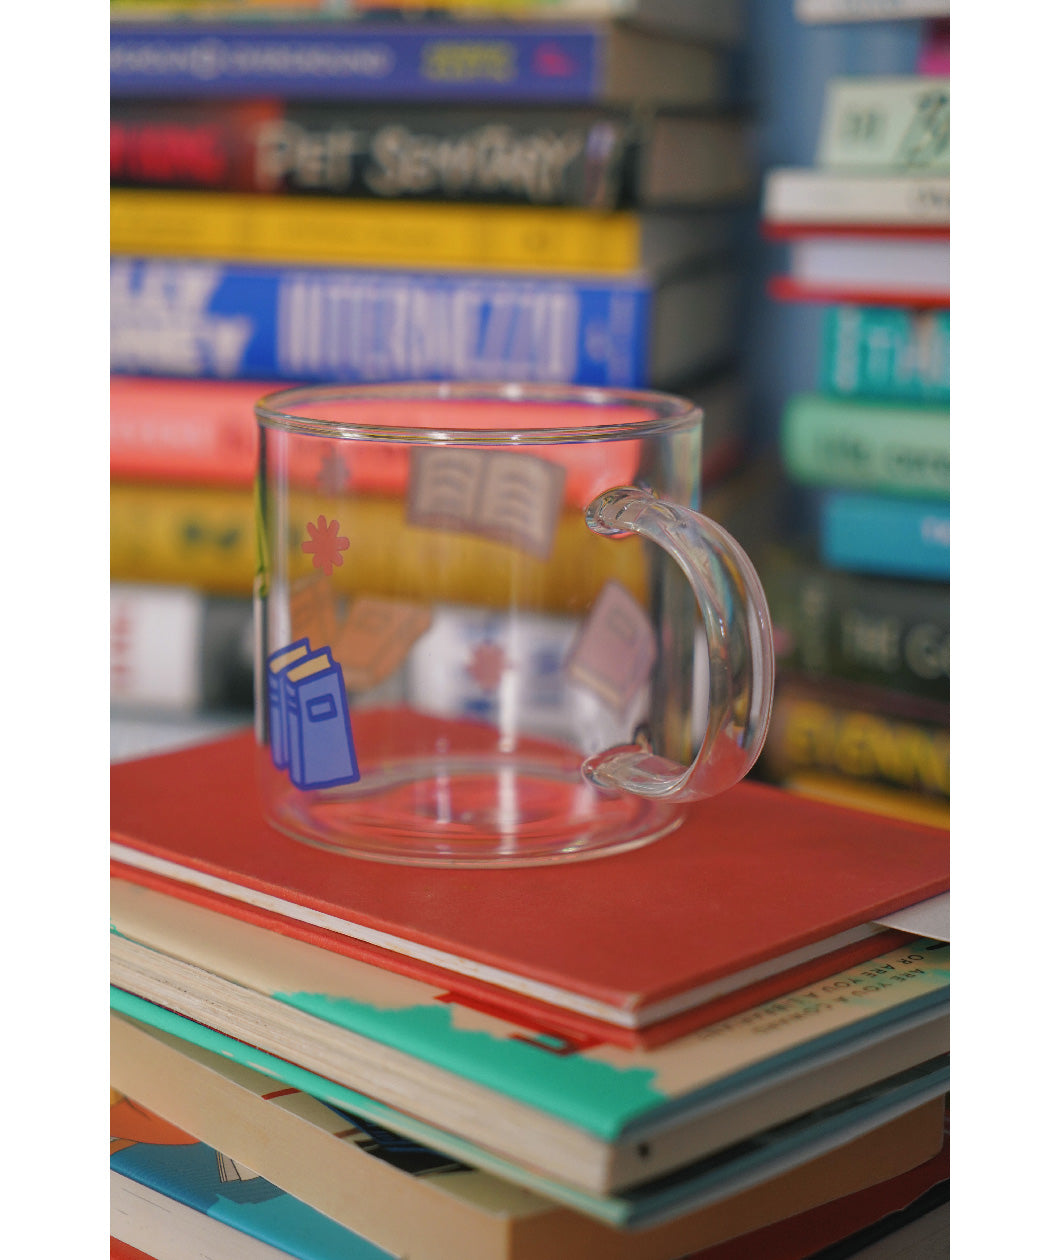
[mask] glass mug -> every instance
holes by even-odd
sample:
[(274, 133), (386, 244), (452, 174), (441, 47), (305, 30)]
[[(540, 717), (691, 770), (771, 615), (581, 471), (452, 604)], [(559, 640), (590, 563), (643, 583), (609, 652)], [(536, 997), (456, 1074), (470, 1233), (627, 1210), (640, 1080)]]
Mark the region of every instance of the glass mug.
[(256, 729), (260, 789), (268, 822), (290, 836), (363, 858), (423, 865), (516, 866), (614, 853), (653, 840), (679, 825), (686, 802), (723, 792), (745, 776), (762, 748), (772, 703), (774, 665), (770, 618), (759, 578), (738, 543), (698, 512), (701, 414), (691, 402), (659, 393), (570, 387), (444, 384), (297, 387), (270, 394), (257, 403)]

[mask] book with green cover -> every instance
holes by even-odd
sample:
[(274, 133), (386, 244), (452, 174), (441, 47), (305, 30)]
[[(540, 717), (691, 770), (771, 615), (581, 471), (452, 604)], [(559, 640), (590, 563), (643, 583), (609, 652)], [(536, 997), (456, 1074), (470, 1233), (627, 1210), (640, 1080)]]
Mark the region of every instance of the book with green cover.
[(563, 1042), (457, 1001), (439, 1002), (430, 986), (117, 879), (112, 882), (112, 981), (118, 993), (133, 994), (417, 1118), (527, 1169), (548, 1168), (550, 1179), (595, 1197), (644, 1183), (947, 1052), (948, 949), (933, 942), (913, 942), (862, 966), (654, 1049)]
[(781, 421), (780, 450), (784, 469), (800, 484), (841, 489), (854, 489), (935, 500), (948, 500), (950, 483), (949, 456), (949, 409), (863, 399), (832, 398), (818, 393), (796, 394), (788, 402)]

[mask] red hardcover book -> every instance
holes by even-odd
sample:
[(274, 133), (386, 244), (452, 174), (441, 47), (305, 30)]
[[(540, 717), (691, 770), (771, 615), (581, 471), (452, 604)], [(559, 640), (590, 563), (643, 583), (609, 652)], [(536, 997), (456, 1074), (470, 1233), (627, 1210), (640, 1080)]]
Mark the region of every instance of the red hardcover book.
[(500, 870), (433, 869), (373, 863), (303, 844), (274, 831), (261, 816), (253, 765), (253, 735), (248, 731), (209, 744), (113, 766), (111, 786), (112, 861), (114, 874), (432, 982), (530, 1023), (630, 1041), (651, 1031), (662, 1040), (839, 970), (852, 953), (859, 961), (894, 946), (874, 921), (948, 888), (948, 832), (795, 797), (771, 786), (745, 782), (719, 797), (694, 805), (677, 831), (638, 850), (589, 862)]

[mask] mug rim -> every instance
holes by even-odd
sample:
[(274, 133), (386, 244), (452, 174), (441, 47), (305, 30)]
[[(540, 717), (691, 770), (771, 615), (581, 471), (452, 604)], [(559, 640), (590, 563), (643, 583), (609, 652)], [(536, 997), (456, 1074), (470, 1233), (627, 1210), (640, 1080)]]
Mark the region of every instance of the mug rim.
[[(253, 408), (260, 425), (289, 433), (346, 440), (372, 440), (424, 445), (456, 443), (464, 445), (538, 445), (571, 442), (624, 440), (699, 426), (703, 416), (700, 406), (686, 397), (657, 390), (540, 383), (443, 381), (376, 384), (315, 384), (283, 387), (259, 398)], [(602, 415), (608, 408), (623, 405), (645, 409), (641, 418), (582, 425), (483, 428), (454, 425), (421, 426), (337, 421), (296, 412), (311, 409), (314, 403), (402, 400), (421, 402), (494, 401), (504, 403), (572, 404), (598, 409)]]

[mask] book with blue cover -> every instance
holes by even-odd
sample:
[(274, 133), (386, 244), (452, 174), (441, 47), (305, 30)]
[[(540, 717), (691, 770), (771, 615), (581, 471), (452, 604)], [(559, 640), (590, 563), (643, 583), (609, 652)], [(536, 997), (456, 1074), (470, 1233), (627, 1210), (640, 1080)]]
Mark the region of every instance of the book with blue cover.
[(713, 265), (663, 279), (646, 273), (617, 277), (574, 277), (257, 264), (117, 256), (111, 259), (111, 367), (114, 372), (219, 379), (261, 379), (363, 383), (406, 380), (501, 379), (625, 387), (661, 386), (693, 378), (728, 358), (734, 343), (734, 279), (729, 267)]
[(207, 26), (178, 22), (112, 23), (110, 35), (110, 84), (112, 97), (188, 96), (221, 98), (277, 95), (304, 99), (586, 103), (648, 101), (659, 103), (709, 105), (725, 98), (730, 90), (724, 56), (711, 45), (697, 41), (671, 39), (607, 22), (537, 21), (530, 23), (422, 20), (395, 22), (347, 21), (340, 23), (212, 22)]
[(899, 577), (948, 580), (950, 575), (950, 510), (947, 502), (832, 489), (821, 494), (819, 543), (821, 560), (834, 568)]

